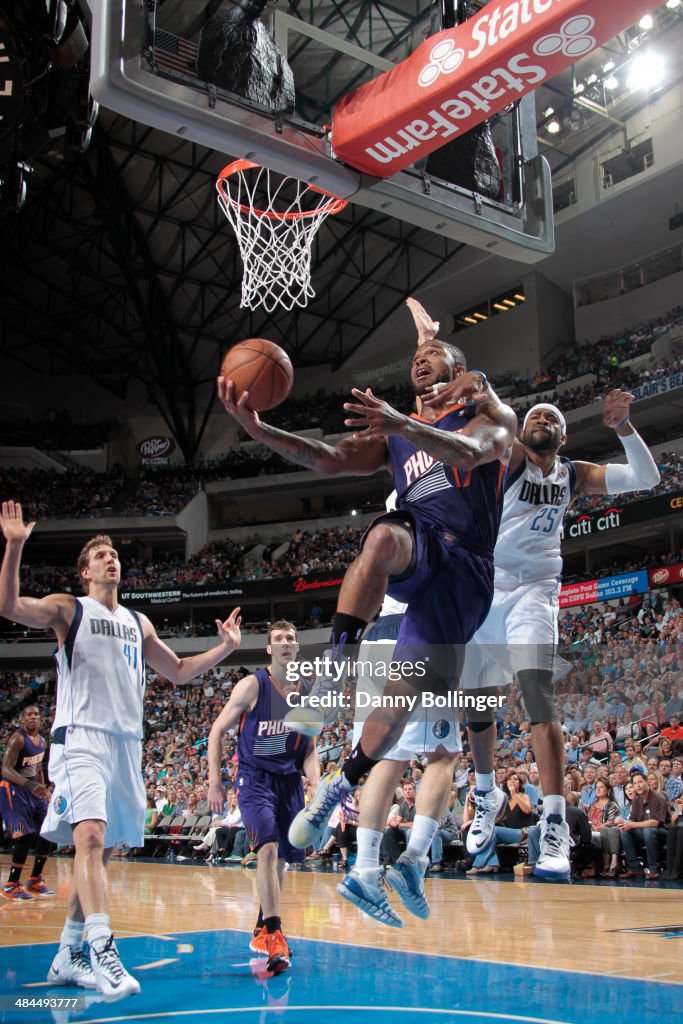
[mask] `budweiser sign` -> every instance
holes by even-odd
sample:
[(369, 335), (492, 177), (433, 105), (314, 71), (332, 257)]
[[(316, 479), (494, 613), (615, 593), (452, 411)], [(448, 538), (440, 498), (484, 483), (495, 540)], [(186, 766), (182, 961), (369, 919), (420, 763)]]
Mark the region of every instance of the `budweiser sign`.
[(166, 457), (172, 453), (175, 449), (175, 442), (173, 438), (161, 436), (152, 436), (139, 442), (137, 446), (137, 450), (143, 459), (153, 459)]
[(295, 581), (293, 587), (293, 591), (297, 593), (331, 587), (340, 586), (343, 581), (343, 577), (337, 577), (329, 579), (307, 581), (300, 578)]
[(332, 146), (336, 156), (358, 170), (385, 178), (412, 164), (506, 107), (631, 25), (661, 4), (648, 0), (495, 0), (461, 25), (429, 37), (405, 61), (343, 97), (334, 110), (332, 122)]

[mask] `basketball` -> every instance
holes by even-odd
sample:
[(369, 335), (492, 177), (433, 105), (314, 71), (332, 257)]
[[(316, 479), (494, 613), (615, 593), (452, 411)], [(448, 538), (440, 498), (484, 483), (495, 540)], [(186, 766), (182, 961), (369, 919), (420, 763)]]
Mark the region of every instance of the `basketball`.
[(293, 368), (290, 358), (284, 350), (269, 340), (256, 338), (237, 343), (229, 350), (223, 360), (221, 371), (222, 376), (234, 381), (237, 399), (245, 389), (249, 394), (248, 407), (254, 411), (263, 412), (274, 408), (283, 402), (290, 392), (293, 381)]

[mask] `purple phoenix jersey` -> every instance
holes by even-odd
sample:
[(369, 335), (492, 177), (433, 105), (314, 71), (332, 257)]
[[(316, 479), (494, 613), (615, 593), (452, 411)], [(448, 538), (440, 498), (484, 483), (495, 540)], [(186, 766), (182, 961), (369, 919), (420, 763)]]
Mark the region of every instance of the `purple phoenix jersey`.
[[(47, 810), (47, 803), (33, 794), (28, 787), (15, 785), (7, 779), (0, 782), (0, 812), (7, 828), (14, 839), (22, 835), (38, 833)], [(39, 735), (35, 742), (21, 726), (16, 731), (23, 737), (23, 743), (13, 769), (27, 779), (36, 779), (44, 758), (46, 749), (45, 742)]]
[[(257, 851), (267, 843), (277, 842), (279, 858), (291, 862), (303, 862), (305, 851), (292, 847), (288, 840), (288, 829), (295, 816), (305, 806), (301, 771), (310, 746), (310, 739), (285, 727), (283, 718), (291, 708), (267, 669), (258, 669), (254, 674), (258, 682), (259, 692), (254, 709), (242, 715), (237, 749), (238, 767), (236, 786), (243, 824), (248, 834), (251, 845)], [(299, 683), (299, 692), (309, 692), (310, 684)]]
[[(460, 471), (435, 459), (402, 437), (393, 435), (388, 438), (388, 446), (393, 468), (394, 482), (397, 493), (397, 509), (409, 512), (425, 523), (453, 535), (462, 545), (475, 551), (492, 555), (500, 523), (503, 503), (503, 488), (506, 466), (497, 459), (468, 472)], [(440, 430), (455, 432), (463, 428), (478, 411), (475, 405), (458, 405), (448, 409), (436, 420), (431, 422), (415, 414), (411, 417)]]
[(238, 739), (237, 751), (239, 768), (254, 769), (282, 775), (301, 772), (308, 747), (305, 736), (288, 728), (282, 720), (291, 709), (283, 693), (272, 679), (268, 669), (262, 668), (254, 673), (259, 685), (258, 699), (252, 711), (242, 714)]

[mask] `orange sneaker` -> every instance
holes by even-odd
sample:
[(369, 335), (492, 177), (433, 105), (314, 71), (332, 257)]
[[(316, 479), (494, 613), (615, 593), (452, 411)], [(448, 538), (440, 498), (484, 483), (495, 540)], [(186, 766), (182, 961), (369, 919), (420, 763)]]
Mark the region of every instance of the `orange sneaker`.
[(0, 895), (9, 901), (19, 902), (32, 900), (34, 897), (25, 890), (21, 883), (6, 883), (0, 890)]
[(255, 929), (252, 935), (249, 946), (250, 950), (255, 953), (261, 955), (267, 955), (268, 951), (266, 941), (267, 931), (264, 925), (260, 928)]
[(290, 968), (290, 953), (287, 940), (281, 931), (278, 930), (273, 933), (266, 933), (265, 940), (267, 957), (268, 955), (267, 968), (268, 972), (277, 976)]
[(49, 888), (45, 883), (41, 875), (27, 879), (25, 890), (32, 895), (47, 896), (51, 896), (55, 895), (55, 891)]

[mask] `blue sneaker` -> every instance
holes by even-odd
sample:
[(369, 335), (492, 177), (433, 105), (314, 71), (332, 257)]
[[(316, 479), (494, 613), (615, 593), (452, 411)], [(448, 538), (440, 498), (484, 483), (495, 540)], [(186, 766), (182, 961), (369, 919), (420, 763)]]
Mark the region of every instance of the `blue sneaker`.
[(342, 774), (341, 768), (323, 777), (313, 797), (305, 808), (296, 815), (290, 827), (288, 837), (290, 842), (294, 847), (304, 849), (309, 846), (318, 847), (335, 806), (354, 788)]
[(387, 869), (387, 879), (391, 887), (395, 889), (401, 901), (408, 911), (419, 918), (425, 920), (429, 918), (430, 910), (426, 897), (424, 887), (424, 878), (428, 864), (428, 857), (418, 857), (406, 851), (401, 855), (396, 863)]
[(354, 869), (337, 885), (337, 893), (356, 906), (367, 915), (382, 923), (392, 927), (400, 928), (404, 927), (404, 921), (393, 909), (386, 898), (383, 875), (380, 869)]

